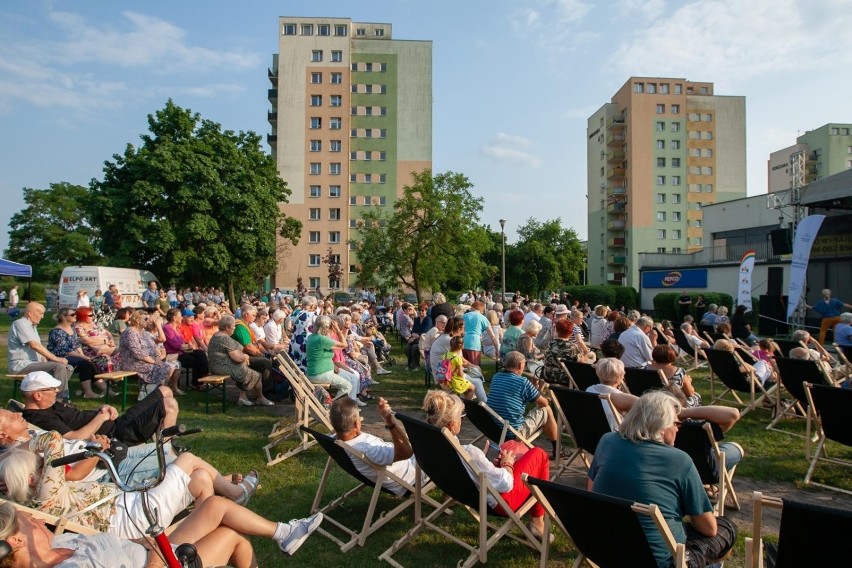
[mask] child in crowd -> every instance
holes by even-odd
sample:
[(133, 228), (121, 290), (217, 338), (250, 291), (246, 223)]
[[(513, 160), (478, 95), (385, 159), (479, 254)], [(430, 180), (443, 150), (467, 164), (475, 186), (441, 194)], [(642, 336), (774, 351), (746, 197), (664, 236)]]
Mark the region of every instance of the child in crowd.
[(475, 390), (474, 385), (465, 377), (464, 370), (464, 360), (462, 356), (462, 350), (464, 341), (462, 336), (453, 336), (450, 342), (450, 350), (442, 356), (441, 370), (435, 375), (439, 385), (443, 388), (447, 388), (453, 392), (468, 399), (473, 399)]

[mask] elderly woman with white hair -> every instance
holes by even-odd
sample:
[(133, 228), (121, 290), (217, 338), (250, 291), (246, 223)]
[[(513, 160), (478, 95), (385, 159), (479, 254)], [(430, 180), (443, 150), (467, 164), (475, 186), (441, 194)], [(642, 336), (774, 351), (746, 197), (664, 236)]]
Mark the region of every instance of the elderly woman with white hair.
[[(678, 416), (681, 412), (681, 405), (671, 394), (661, 391), (651, 391), (642, 396), (622, 420), (619, 431), (606, 434), (600, 439), (589, 473), (588, 488), (595, 492), (636, 502), (657, 505), (677, 542), (686, 544), (687, 564), (690, 568), (707, 566), (725, 557), (734, 545), (736, 538), (735, 526), (721, 516), (717, 518), (692, 459), (685, 453), (673, 447), (680, 423)], [(671, 566), (672, 556), (659, 531), (650, 520), (641, 519), (641, 523), (659, 566)], [(684, 524), (682, 518), (690, 516), (690, 524)]]
[(301, 309), (293, 314), (293, 331), (289, 348), (289, 354), (293, 361), (304, 371), (306, 371), (307, 365), (307, 339), (313, 331), (313, 325), (316, 318), (317, 302), (317, 298), (308, 294), (302, 298), (300, 305)]
[(284, 334), (283, 325), (286, 318), (286, 314), (284, 310), (276, 309), (272, 313), (268, 320), (263, 327), (267, 343), (271, 345), (274, 352), (280, 352), (288, 349), (290, 344), (289, 338)]
[(335, 341), (331, 336), (332, 320), (330, 316), (323, 315), (315, 319), (314, 326), (314, 332), (307, 338), (306, 347), (307, 360), (306, 365), (306, 374), (310, 382), (318, 384), (329, 384), (330, 388), (337, 391), (335, 399), (348, 395), (360, 406), (365, 406), (365, 403), (358, 399), (360, 388), (360, 376), (340, 367), (336, 367), (334, 361), (335, 351), (339, 351), (347, 348), (347, 344), (340, 341)]
[[(603, 358), (595, 364), (595, 371), (600, 383), (587, 388), (585, 391), (596, 394), (607, 394), (618, 412), (623, 413), (629, 411), (639, 398), (621, 390), (624, 383), (625, 369), (623, 362), (619, 359), (613, 358)], [(618, 430), (618, 423), (609, 406), (604, 403), (603, 407), (607, 417), (610, 427), (613, 431)]]
[(516, 346), (516, 350), (522, 354), (526, 360), (526, 368), (528, 372), (537, 375), (537, 371), (543, 366), (542, 360), (544, 356), (535, 345), (535, 341), (541, 331), (542, 327), (541, 323), (535, 320), (530, 320), (522, 325), (523, 334), (518, 339)]
[[(208, 346), (209, 369), (212, 373), (231, 376), (240, 390), (238, 405), (243, 406), (254, 406), (255, 404), (263, 406), (271, 406), (275, 404), (263, 396), (262, 374), (250, 367), (250, 356), (244, 352), (242, 345), (232, 337), (236, 325), (234, 316), (226, 314), (221, 316), (218, 322), (219, 331), (211, 339)], [(251, 392), (256, 400), (252, 401), (248, 397)]]

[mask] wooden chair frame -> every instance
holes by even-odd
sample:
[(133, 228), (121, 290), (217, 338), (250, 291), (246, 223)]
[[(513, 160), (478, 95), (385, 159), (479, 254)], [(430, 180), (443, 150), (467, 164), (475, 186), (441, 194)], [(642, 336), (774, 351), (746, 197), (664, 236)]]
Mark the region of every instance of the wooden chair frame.
[[(821, 384), (834, 385), (834, 381), (825, 372), (823, 366), (812, 360), (798, 360), (785, 357), (777, 357), (775, 362), (778, 366), (779, 378), (776, 395), (776, 405), (775, 416), (766, 429), (775, 431), (794, 436), (801, 437), (799, 433), (786, 431), (776, 427), (781, 421), (788, 418), (795, 419), (807, 419), (808, 410), (804, 406), (809, 404), (803, 386), (801, 391), (796, 392), (794, 385), (802, 385), (804, 381), (815, 381), (818, 377)], [(802, 376), (799, 372), (793, 373), (783, 373), (782, 369), (786, 368), (789, 363), (802, 367), (812, 367), (812, 374)], [(793, 398), (785, 402), (781, 395), (781, 388)]]
[(852, 377), (852, 363), (847, 355), (847, 349), (852, 356), (852, 347), (846, 347), (839, 345), (835, 341), (833, 345), (837, 354), (839, 364), (846, 368), (845, 374), (846, 378)]
[[(533, 447), (531, 443), (541, 435), (542, 429), (537, 430), (529, 439), (525, 437), (507, 421), (498, 414), (484, 402), (462, 399), (465, 407), (465, 411), (469, 420), (481, 433), (471, 444), (475, 444), (483, 438), (487, 438), (499, 446), (504, 444), (510, 432), (516, 440), (529, 448)], [(494, 423), (491, 429), (487, 421)], [(500, 433), (496, 434), (499, 428)]]
[[(724, 453), (720, 448), (714, 434), (712, 425), (705, 421), (702, 427), (709, 441), (711, 451), (716, 460), (718, 472), (718, 479), (714, 480), (714, 484), (717, 485), (719, 491), (717, 503), (714, 506), (714, 512), (716, 516), (724, 516), (724, 512), (727, 500), (730, 498), (730, 507), (738, 511), (740, 510), (739, 500), (733, 484), (733, 479), (736, 469), (736, 465), (728, 471), (725, 466), (726, 462)], [(702, 452), (696, 451), (695, 455), (701, 455), (701, 459), (706, 459), (706, 455), (701, 447)], [(703, 464), (696, 463), (696, 467), (700, 473), (704, 469)], [(744, 458), (745, 452), (742, 447), (737, 444)], [(681, 449), (685, 449), (678, 445), (676, 439), (675, 446)], [(696, 461), (696, 457), (690, 454), (694, 462)]]
[[(720, 373), (718, 367), (714, 370), (711, 358), (731, 356), (738, 370), (743, 363), (742, 359), (736, 351), (732, 353), (715, 350), (707, 350), (707, 358), (710, 371), (712, 405), (722, 401), (732, 403), (741, 407), (740, 417), (755, 409), (760, 407), (765, 398), (777, 390), (777, 385), (771, 387), (768, 392), (757, 378), (753, 370), (740, 374), (744, 382), (748, 383), (749, 391), (740, 390), (728, 384), (736, 382), (736, 378)], [(715, 379), (717, 375), (726, 388), (721, 394), (715, 397)], [(736, 392), (748, 392), (748, 402), (744, 401)], [(724, 398), (729, 394), (730, 398)], [(756, 397), (758, 391), (760, 396)]]
[(51, 515), (40, 510), (24, 506), (10, 500), (0, 499), (0, 503), (10, 503), (16, 510), (27, 513), (35, 519), (44, 521), (45, 523), (54, 527), (54, 534), (59, 535), (66, 531), (83, 535), (92, 535), (101, 534), (99, 531), (69, 520), (67, 515), (59, 516)]
[(669, 387), (669, 382), (661, 370), (657, 370), (634, 368), (627, 368), (625, 371), (625, 384), (629, 393), (639, 397), (645, 392), (653, 390), (665, 389)]
[[(851, 495), (852, 491), (811, 481), (818, 462), (821, 461), (852, 468), (852, 461), (829, 457), (825, 449), (826, 440), (832, 440), (839, 444), (850, 445), (845, 441), (836, 439), (832, 433), (826, 434), (823, 423), (823, 414), (827, 408), (820, 408), (819, 403), (815, 404), (813, 395), (814, 389), (824, 389), (826, 393), (835, 393), (841, 397), (847, 396), (852, 402), (852, 391), (835, 387), (805, 383), (805, 390), (809, 405), (807, 419), (806, 448), (806, 456), (811, 461), (803, 483), (807, 485), (812, 485)], [(816, 433), (816, 446), (812, 449), (811, 431)], [(848, 413), (843, 420), (848, 420)], [(849, 404), (849, 409), (852, 410), (852, 404)]]
[[(558, 429), (557, 444), (557, 455), (562, 456), (562, 434), (568, 436), (575, 445), (570, 455), (565, 457), (552, 479), (559, 478), (577, 457), (581, 458), (586, 470), (590, 467), (589, 455), (593, 455), (592, 449), (580, 447), (576, 431), (584, 427), (576, 420), (572, 423), (572, 417), (565, 412), (558, 399), (558, 392), (560, 388), (569, 391), (581, 392), (585, 394), (592, 394), (583, 392), (554, 385), (550, 391), (550, 398), (556, 413)], [(620, 414), (612, 402), (610, 395), (606, 394), (594, 394), (600, 401), (599, 407), (602, 417), (606, 420), (603, 405), (608, 405), (618, 423), (620, 420)]]
[[(681, 352), (687, 354), (686, 361), (690, 362), (689, 370), (694, 370), (709, 364), (708, 363), (703, 348), (695, 346), (686, 338), (686, 334), (680, 328), (674, 327), (672, 331), (675, 337), (676, 344), (679, 348)], [(700, 360), (702, 355), (705, 355), (704, 360)]]
[[(590, 386), (599, 383), (595, 370), (595, 367), (589, 364), (572, 361), (567, 361), (559, 360), (560, 366), (569, 378), (569, 387), (574, 389), (583, 391)], [(571, 373), (571, 369), (575, 369), (575, 373)], [(579, 365), (585, 365), (580, 369)]]

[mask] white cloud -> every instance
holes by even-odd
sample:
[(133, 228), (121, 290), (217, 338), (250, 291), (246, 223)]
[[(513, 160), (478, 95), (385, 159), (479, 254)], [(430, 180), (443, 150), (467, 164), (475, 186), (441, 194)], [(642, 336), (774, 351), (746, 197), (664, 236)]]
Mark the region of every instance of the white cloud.
[(533, 167), (537, 167), (541, 165), (541, 160), (539, 157), (527, 152), (524, 150), (532, 145), (531, 141), (524, 137), (500, 132), (488, 141), (488, 143), (481, 150), (483, 154), (499, 162)]
[(637, 15), (647, 20), (652, 20), (659, 16), (665, 11), (666, 5), (666, 0), (619, 0), (615, 7), (615, 11), (618, 16), (623, 19), (629, 19)]
[(220, 84), (200, 85), (188, 87), (173, 87), (170, 91), (179, 94), (185, 94), (200, 97), (210, 98), (226, 94), (233, 94), (245, 92), (245, 87), (239, 84), (227, 83)]
[(563, 49), (566, 45), (571, 46), (578, 26), (593, 7), (591, 2), (584, 0), (534, 0), (533, 2), (525, 1), (524, 6), (517, 9), (512, 17), (514, 28), (522, 35), (533, 37), (537, 46), (552, 49)]

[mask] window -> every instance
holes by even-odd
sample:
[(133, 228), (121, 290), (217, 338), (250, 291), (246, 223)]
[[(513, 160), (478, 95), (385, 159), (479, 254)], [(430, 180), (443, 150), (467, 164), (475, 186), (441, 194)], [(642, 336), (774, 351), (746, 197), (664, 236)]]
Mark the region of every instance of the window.
[(329, 243), (336, 244), (340, 242), (340, 232), (338, 231), (330, 231), (329, 234)]
[(379, 174), (379, 183), (386, 183), (386, 174), (382, 173), (383, 174)]
[(689, 184), (688, 188), (689, 192), (700, 192), (701, 190), (701, 184)]
[(671, 131), (674, 132), (679, 132), (680, 130), (680, 123), (678, 122), (672, 122), (671, 127)]
[(321, 62), (323, 59), (323, 54), (322, 50), (313, 50), (311, 54), (311, 61), (314, 62)]
[(666, 213), (664, 212), (657, 212), (656, 215), (656, 220), (659, 222), (665, 222), (666, 220)]
[(352, 106), (350, 109), (350, 113), (352, 116), (356, 116), (357, 114), (357, 106)]
[(671, 161), (671, 166), (675, 168), (677, 168), (681, 167), (681, 159), (679, 158), (672, 158)]
[(351, 71), (358, 71), (358, 65), (360, 65), (356, 62), (352, 62), (354, 63), (351, 63)]
[(342, 148), (342, 141), (340, 140), (331, 140), (330, 143), (330, 152), (340, 152)]
[(310, 122), (310, 128), (313, 129), (321, 129), (322, 125), (322, 119), (319, 117), (311, 117)]
[(712, 131), (702, 131), (701, 134), (701, 138), (705, 140), (710, 140), (714, 137)]
[(364, 156), (364, 160), (367, 161), (371, 161), (371, 156), (372, 152), (370, 151), (365, 151)]
[(368, 173), (364, 174), (364, 183), (372, 183), (372, 174)]
[(661, 254), (665, 254), (666, 252), (666, 248), (664, 247), (658, 247), (657, 249), (657, 253)]
[(384, 36), (384, 31), (386, 30), (379, 28), (381, 29), (377, 29), (374, 31), (375, 35), (375, 36), (380, 37)]
[(373, 107), (369, 106), (367, 107), (365, 107), (365, 115), (368, 116), (372, 116), (373, 112), (372, 111)]
[(339, 117), (333, 117), (330, 119), (330, 123), (329, 128), (332, 130), (337, 130), (341, 129), (342, 125), (342, 119)]
[(675, 94), (682, 94), (682, 85), (680, 84), (675, 84), (674, 91)]
[(666, 230), (664, 229), (658, 229), (657, 232), (657, 238), (662, 240), (666, 238)]
[(350, 154), (350, 160), (357, 160), (357, 151), (351, 151)]
[(317, 198), (321, 197), (321, 186), (317, 185), (311, 185), (309, 189), (309, 197), (313, 198)]
[(357, 266), (355, 265), (349, 265), (349, 273), (352, 274), (356, 273), (357, 271)]
[(320, 210), (319, 208), (311, 208), (309, 211), (309, 219), (312, 220), (319, 220), (321, 219), (321, 215)]
[(350, 196), (350, 206), (354, 206), (357, 205), (357, 196)]
[(341, 212), (340, 208), (333, 208), (329, 209), (329, 219), (334, 221), (342, 219), (341, 218)]
[(329, 36), (330, 34), (330, 25), (328, 24), (321, 24), (317, 26), (318, 35), (321, 36)]
[(666, 158), (664, 157), (660, 157), (656, 158), (656, 163), (657, 167), (665, 167), (666, 165)]
[(380, 116), (386, 116), (387, 114), (387, 107), (379, 107), (380, 111), (380, 113), (379, 111)]
[(335, 25), (334, 28), (334, 35), (337, 36), (346, 36), (347, 34), (347, 26), (345, 25)]
[(340, 175), (341, 171), (341, 163), (330, 163), (329, 166), (329, 173), (332, 175)]
[(313, 35), (313, 25), (311, 24), (302, 24), (301, 27), (301, 35), (305, 36), (309, 36)]
[(703, 113), (705, 114), (702, 114), (702, 121), (707, 122), (711, 122), (712, 120), (712, 114), (707, 113)]
[(675, 222), (680, 222), (681, 220), (681, 213), (679, 212), (672, 212), (672, 221)]
[(342, 106), (342, 96), (340, 95), (331, 95), (330, 98), (330, 106), (333, 107), (338, 107)]
[(712, 175), (713, 171), (713, 168), (708, 166), (705, 166), (701, 167), (701, 174), (704, 175)]
[(358, 133), (357, 129), (351, 129), (350, 132), (350, 137), (352, 138), (356, 138), (358, 137)]
[(311, 75), (311, 83), (314, 84), (321, 84), (322, 82), (322, 73), (318, 72), (312, 72)]
[(320, 152), (322, 149), (322, 145), (321, 140), (311, 140), (310, 143), (310, 151), (313, 152)]
[(656, 92), (656, 84), (654, 83), (648, 83), (647, 86), (647, 93), (650, 94), (655, 94)]
[(682, 250), (680, 247), (673, 247), (671, 251), (673, 255), (674, 254), (681, 254)]
[(707, 87), (700, 87), (700, 94), (706, 95), (709, 92)]
[(291, 24), (284, 24), (283, 33), (285, 35), (296, 35), (296, 31), (297, 29), (296, 24), (289, 23)]
[(665, 105), (663, 104), (657, 104), (656, 107), (656, 113), (659, 114), (664, 114), (665, 112)]
[(367, 62), (366, 64), (365, 62), (365, 71), (370, 72), (374, 71), (373, 70), (373, 65), (371, 62)]
[(313, 175), (319, 175), (321, 172), (321, 164), (318, 162), (314, 162), (310, 163), (310, 174)]
[(387, 129), (381, 129), (380, 132), (380, 138), (385, 139), (387, 136)]
[(671, 185), (676, 186), (682, 185), (681, 184), (681, 176), (671, 176)]
[(704, 184), (703, 189), (703, 191), (709, 193), (713, 191), (713, 185), (711, 184)]
[(679, 229), (673, 229), (671, 232), (671, 238), (674, 240), (680, 240), (681, 238), (681, 230)]
[(656, 148), (659, 149), (665, 149), (665, 140), (658, 139), (657, 141), (656, 139)]
[(657, 175), (659, 176), (656, 176), (656, 185), (661, 186), (666, 184), (666, 176), (661, 175)]
[(381, 161), (385, 161), (386, 159), (386, 151), (380, 151), (379, 154), (379, 160)]
[(366, 205), (368, 206), (372, 205), (372, 200), (371, 196), (364, 196), (363, 199), (364, 205)]
[(387, 198), (384, 196), (380, 196), (379, 199), (379, 205), (382, 206), (386, 206), (387, 202)]
[(310, 254), (309, 257), (309, 266), (320, 266), (321, 262), (321, 255), (317, 254)]
[(353, 183), (357, 183), (357, 174), (355, 173), (351, 173), (350, 176), (350, 182)]
[(320, 287), (320, 278), (318, 277), (310, 277), (309, 280), (309, 288), (314, 289), (316, 289)]
[(365, 36), (366, 34), (366, 29), (364, 28), (357, 28), (356, 31), (356, 36)]
[(848, 146), (847, 148), (847, 152), (848, 154), (852, 154), (852, 146)]
[(663, 193), (657, 193), (656, 196), (656, 203), (660, 203), (661, 204), (666, 203), (666, 195)]
[(634, 93), (643, 93), (644, 91), (644, 83), (634, 83), (633, 90)]
[(342, 84), (342, 79), (343, 77), (342, 73), (337, 72), (333, 72), (332, 74), (331, 72), (331, 84)]
[(309, 231), (309, 243), (319, 243), (320, 241), (320, 232), (318, 231)]
[(334, 198), (339, 198), (341, 195), (341, 186), (337, 185), (333, 185), (329, 186), (329, 197)]
[(680, 110), (680, 105), (678, 104), (672, 104), (671, 107), (671, 113), (674, 114), (679, 114)]
[(373, 86), (372, 84), (369, 84), (365, 85), (365, 93), (370, 94), (372, 94), (373, 90)]
[(665, 122), (661, 121), (658, 121), (656, 124), (656, 131), (659, 132), (665, 131)]
[(351, 87), (351, 93), (356, 94), (359, 92), (358, 89), (358, 85), (356, 84), (352, 84)]
[(688, 116), (688, 120), (693, 122), (698, 121), (700, 122), (701, 119), (700, 114), (696, 113), (689, 113)]
[(349, 224), (349, 228), (352, 229), (356, 229), (357, 227), (357, 220), (355, 219), (350, 219)]
[(311, 95), (310, 106), (319, 107), (317, 106), (322, 106), (322, 96), (320, 95)]
[(680, 204), (681, 202), (681, 194), (675, 193), (676, 194), (672, 194), (672, 198), (671, 202), (674, 204)]
[(670, 86), (668, 83), (661, 83), (659, 86), (659, 93), (662, 94), (669, 94)]
[(670, 148), (673, 150), (679, 150), (680, 148), (680, 140), (672, 140), (670, 143)]
[(366, 138), (372, 138), (372, 129), (365, 129), (364, 136)]

